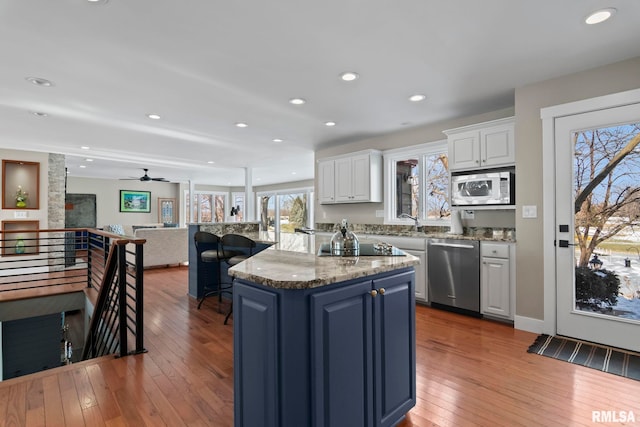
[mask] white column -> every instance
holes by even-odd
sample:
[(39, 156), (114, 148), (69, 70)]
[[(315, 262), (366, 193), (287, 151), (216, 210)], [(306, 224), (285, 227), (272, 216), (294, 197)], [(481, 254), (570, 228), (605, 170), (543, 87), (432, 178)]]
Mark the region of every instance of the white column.
[(248, 168), (244, 168), (245, 172), (245, 221), (255, 221), (256, 216), (255, 207), (255, 198), (253, 194), (252, 181), (252, 169), (247, 167)]
[(194, 206), (193, 208), (195, 186), (193, 182), (194, 181), (189, 180), (188, 182), (189, 190), (189, 197), (190, 199), (188, 204), (189, 208), (187, 214), (189, 219), (187, 222), (187, 224), (191, 222), (197, 222), (197, 218), (195, 219), (193, 218)]

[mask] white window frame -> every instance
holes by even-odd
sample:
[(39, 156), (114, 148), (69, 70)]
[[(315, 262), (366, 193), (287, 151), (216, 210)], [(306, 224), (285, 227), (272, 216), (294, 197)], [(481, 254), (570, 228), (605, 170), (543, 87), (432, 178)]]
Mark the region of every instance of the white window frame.
[[(205, 191), (197, 190), (193, 192), (189, 201), (192, 205), (194, 203), (197, 195), (202, 194), (212, 195), (213, 200), (217, 196), (223, 196), (224, 210), (224, 217), (223, 222), (225, 222), (228, 214), (226, 211), (228, 206), (229, 193), (221, 191)], [(187, 207), (187, 200), (189, 197), (189, 190), (185, 188), (184, 193), (184, 204), (185, 212), (188, 212)], [(197, 210), (198, 218), (190, 218), (189, 220), (197, 223), (201, 223), (201, 209)], [(192, 208), (189, 214), (193, 213), (194, 209)], [(213, 210), (216, 207), (212, 207)], [(214, 215), (211, 216), (214, 217)]]
[(430, 155), (448, 152), (447, 139), (437, 141), (431, 142), (408, 147), (386, 150), (383, 152), (385, 177), (384, 182), (384, 199), (385, 203), (384, 216), (384, 224), (395, 225), (414, 225), (413, 220), (406, 218), (396, 218), (397, 204), (395, 180), (396, 176), (396, 167), (397, 161), (413, 158), (418, 159), (420, 191), (418, 195), (418, 218), (421, 225), (444, 226), (450, 225), (450, 218), (436, 219), (426, 219), (426, 201), (424, 196), (424, 192), (426, 180), (425, 157)]

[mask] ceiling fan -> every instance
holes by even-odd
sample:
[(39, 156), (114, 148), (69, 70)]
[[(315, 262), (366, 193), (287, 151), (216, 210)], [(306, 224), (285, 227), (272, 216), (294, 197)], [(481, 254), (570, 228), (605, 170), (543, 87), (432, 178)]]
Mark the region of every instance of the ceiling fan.
[(144, 174), (142, 177), (136, 178), (126, 178), (123, 180), (138, 180), (144, 182), (150, 181), (169, 182), (167, 179), (163, 178), (153, 178), (148, 175), (148, 170), (147, 168), (143, 168)]

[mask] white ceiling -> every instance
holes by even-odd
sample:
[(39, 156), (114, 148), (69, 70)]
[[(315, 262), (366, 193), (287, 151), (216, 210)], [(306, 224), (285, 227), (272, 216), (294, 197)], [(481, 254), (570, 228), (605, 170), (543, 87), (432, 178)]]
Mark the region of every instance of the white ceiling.
[[(634, 57), (640, 56), (640, 0), (452, 0), (316, 0), (110, 0), (105, 4), (92, 4), (85, 0), (1, 0), (0, 5), (0, 147), (67, 154), (68, 172), (73, 176), (113, 178), (139, 177), (147, 167), (151, 177), (220, 185), (244, 185), (244, 167), (252, 168), (253, 186), (313, 178), (313, 151), (320, 147), (512, 106), (515, 87)], [(583, 23), (588, 12), (604, 7), (616, 7), (618, 12), (606, 23), (589, 26)], [(37, 87), (24, 79), (31, 76), (52, 80), (54, 87)], [(343, 71), (356, 71), (361, 78), (348, 84), (338, 78)], [(427, 95), (425, 102), (413, 103), (406, 99), (417, 92)], [(290, 105), (289, 98), (305, 97), (306, 105)], [(161, 115), (162, 120), (147, 119), (149, 112)], [(248, 128), (235, 128), (235, 122), (247, 122)], [(47, 117), (37, 117), (29, 112), (45, 112)], [(330, 120), (338, 123), (332, 128), (323, 125)]]

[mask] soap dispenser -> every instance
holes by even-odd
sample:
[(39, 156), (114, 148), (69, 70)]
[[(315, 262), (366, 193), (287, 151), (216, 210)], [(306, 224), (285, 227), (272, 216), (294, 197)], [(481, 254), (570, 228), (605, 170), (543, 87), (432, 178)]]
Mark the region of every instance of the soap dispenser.
[(341, 225), (340, 230), (333, 235), (331, 239), (331, 253), (335, 256), (359, 256), (359, 243), (358, 239), (354, 233), (348, 230), (348, 224), (346, 219), (343, 219)]

